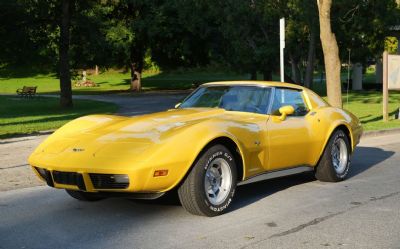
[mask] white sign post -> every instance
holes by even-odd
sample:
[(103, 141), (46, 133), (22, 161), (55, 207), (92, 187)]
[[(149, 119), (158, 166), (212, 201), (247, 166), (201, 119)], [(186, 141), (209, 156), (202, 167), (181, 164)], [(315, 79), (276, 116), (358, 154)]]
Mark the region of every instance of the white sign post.
[(286, 19), (282, 18), (280, 20), (280, 74), (281, 82), (283, 82), (285, 81), (284, 76), (284, 57), (285, 39), (285, 20)]
[(386, 51), (384, 51), (383, 56), (383, 121), (388, 121), (388, 52)]

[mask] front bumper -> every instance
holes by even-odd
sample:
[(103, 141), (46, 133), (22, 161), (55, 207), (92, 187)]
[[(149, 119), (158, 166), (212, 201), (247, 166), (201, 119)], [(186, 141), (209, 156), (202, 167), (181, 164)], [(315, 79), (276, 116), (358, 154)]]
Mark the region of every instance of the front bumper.
[[(185, 174), (186, 171), (183, 166), (187, 164), (187, 162), (164, 164), (160, 165), (145, 166), (132, 168), (117, 166), (104, 168), (82, 167), (51, 166), (38, 163), (38, 164), (31, 162), (32, 169), (40, 179), (52, 187), (62, 189), (78, 190), (82, 191), (91, 192), (148, 193), (156, 193), (167, 192), (176, 186)], [(169, 173), (166, 175), (156, 175), (155, 171), (165, 170)]]
[(70, 172), (54, 170), (50, 170), (43, 168), (37, 167), (33, 167), (33, 169), (38, 176), (47, 183), (48, 186), (52, 187), (68, 189), (84, 191), (95, 192), (102, 191), (125, 190), (129, 188), (130, 181), (129, 180), (129, 176), (125, 174), (109, 174), (87, 173)]

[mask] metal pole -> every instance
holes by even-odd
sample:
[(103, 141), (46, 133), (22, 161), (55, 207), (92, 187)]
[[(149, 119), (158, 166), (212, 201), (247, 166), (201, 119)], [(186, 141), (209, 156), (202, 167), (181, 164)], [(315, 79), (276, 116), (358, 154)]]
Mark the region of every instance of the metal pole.
[(349, 102), (349, 91), (350, 75), (351, 59), (351, 49), (348, 49), (349, 54), (348, 67), (348, 78), (347, 82), (346, 97), (346, 102), (348, 108)]
[(285, 20), (286, 19), (282, 18), (280, 20), (280, 74), (281, 82), (283, 82), (285, 81), (284, 76), (284, 57), (285, 39)]
[(383, 56), (383, 121), (388, 121), (388, 52), (386, 51), (384, 51)]

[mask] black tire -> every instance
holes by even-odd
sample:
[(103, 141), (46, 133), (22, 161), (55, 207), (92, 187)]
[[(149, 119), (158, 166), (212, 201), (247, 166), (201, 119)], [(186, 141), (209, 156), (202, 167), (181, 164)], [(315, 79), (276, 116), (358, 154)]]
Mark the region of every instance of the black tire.
[(100, 196), (96, 193), (92, 193), (86, 192), (81, 191), (69, 190), (66, 189), (66, 192), (72, 197), (80, 201), (89, 201), (87, 202), (98, 201), (103, 199), (105, 198)]
[[(349, 139), (345, 133), (341, 130), (336, 130), (331, 136), (325, 148), (322, 156), (316, 168), (315, 172), (315, 176), (318, 180), (326, 182), (336, 182), (344, 180), (348, 174), (350, 165), (351, 148), (350, 144)], [(346, 160), (343, 159), (343, 163), (339, 163), (344, 166), (339, 167), (335, 167), (334, 161), (334, 157), (332, 155), (334, 148), (338, 143), (347, 148), (343, 151), (346, 155)], [(342, 151), (341, 152), (338, 154), (342, 154)]]
[[(195, 163), (189, 174), (179, 188), (178, 191), (179, 198), (182, 205), (190, 214), (213, 217), (224, 213), (232, 201), (234, 195), (237, 182), (237, 172), (235, 158), (231, 152), (224, 145), (214, 145), (206, 150), (198, 159)], [(229, 187), (220, 192), (222, 197), (227, 196), (220, 200), (221, 203), (213, 204), (210, 200), (210, 194), (206, 192), (205, 188), (206, 186), (206, 173), (211, 167), (215, 167), (215, 162), (222, 162), (224, 168), (226, 173), (228, 166), (230, 170), (227, 174), (221, 173), (220, 184), (222, 189), (221, 183), (227, 183), (221, 181), (229, 181), (221, 179), (229, 179), (229, 173), (231, 180), (230, 189)], [(211, 178), (209, 173), (207, 179)], [(213, 184), (217, 186), (215, 182), (215, 177)], [(226, 175), (226, 178), (225, 178), (221, 175)], [(207, 181), (211, 182), (213, 181), (209, 180)]]

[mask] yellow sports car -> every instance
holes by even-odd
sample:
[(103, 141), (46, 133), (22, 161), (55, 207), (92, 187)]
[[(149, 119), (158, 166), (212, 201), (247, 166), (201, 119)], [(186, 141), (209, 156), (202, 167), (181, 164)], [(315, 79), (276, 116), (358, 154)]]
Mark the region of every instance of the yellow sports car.
[(301, 86), (285, 83), (250, 81), (236, 81), (234, 82), (216, 82), (203, 84), (174, 109), (152, 114), (130, 117), (107, 115), (93, 115), (81, 117), (66, 124), (40, 144), (30, 157), (29, 162), (36, 174), (51, 187), (66, 189), (67, 193), (78, 200), (94, 201), (110, 196), (153, 199), (161, 196), (168, 191), (177, 190), (182, 206), (192, 214), (210, 216), (214, 216), (223, 213), (231, 203), (237, 185), (280, 176), (314, 170), (317, 180), (333, 182), (343, 180), (349, 172), (350, 157), (360, 139), (362, 128), (358, 119), (352, 114), (339, 108), (332, 107), (312, 91)]

